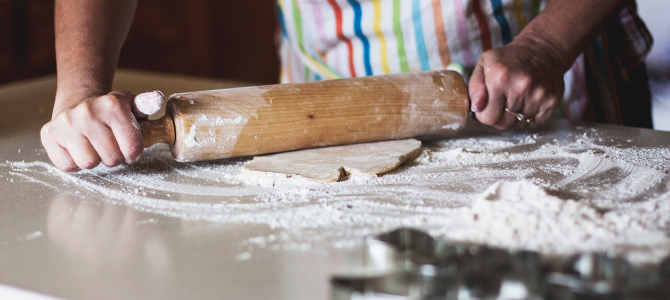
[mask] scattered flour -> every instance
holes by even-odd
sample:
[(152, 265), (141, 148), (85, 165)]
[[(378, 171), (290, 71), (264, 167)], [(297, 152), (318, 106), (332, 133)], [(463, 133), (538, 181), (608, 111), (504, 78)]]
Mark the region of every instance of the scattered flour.
[[(62, 173), (45, 161), (0, 163), (0, 173), (8, 174), (17, 180), (36, 182), (55, 188), (66, 182), (72, 189), (93, 195), (93, 199), (127, 205), (139, 210), (190, 220), (203, 220), (222, 223), (265, 224), (274, 229), (272, 235), (249, 238), (247, 244), (260, 248), (301, 250), (346, 245), (364, 236), (403, 227), (423, 229), (440, 238), (520, 249), (536, 250), (549, 255), (568, 255), (576, 252), (599, 251), (625, 255), (635, 263), (655, 263), (670, 253), (670, 240), (667, 235), (670, 223), (670, 149), (654, 148), (607, 146), (598, 132), (587, 128), (558, 140), (549, 135), (517, 134), (427, 142), (418, 158), (383, 176), (325, 184), (287, 180), (263, 184), (252, 182), (240, 173), (240, 168), (250, 158), (241, 158), (183, 164), (173, 160), (167, 147), (158, 144), (148, 149), (139, 164), (108, 168), (103, 166), (74, 174)], [(244, 261), (252, 254), (245, 252), (236, 258)]]

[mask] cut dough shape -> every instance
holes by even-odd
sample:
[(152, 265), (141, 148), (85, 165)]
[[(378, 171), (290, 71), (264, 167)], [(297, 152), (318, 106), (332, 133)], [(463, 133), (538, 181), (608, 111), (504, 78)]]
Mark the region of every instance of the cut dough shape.
[(357, 144), (295, 151), (255, 157), (242, 167), (242, 173), (249, 177), (268, 176), (279, 176), (289, 177), (298, 176), (322, 183), (340, 181), (350, 175), (381, 175), (396, 169), (403, 163), (414, 159), (420, 155), (421, 142), (414, 139), (399, 140)]

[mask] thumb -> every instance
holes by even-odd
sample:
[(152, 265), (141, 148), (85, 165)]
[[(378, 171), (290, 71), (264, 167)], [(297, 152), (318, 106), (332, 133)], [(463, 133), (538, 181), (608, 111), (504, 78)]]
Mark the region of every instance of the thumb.
[(158, 112), (166, 101), (164, 96), (162, 92), (158, 91), (142, 93), (134, 97), (133, 103), (132, 107), (133, 107), (132, 111), (137, 119), (146, 118)]
[(474, 112), (479, 112), (483, 110), (487, 106), (488, 100), (488, 93), (485, 82), (485, 76), (482, 64), (481, 58), (475, 67), (469, 82), (468, 88), (471, 101), (471, 110)]

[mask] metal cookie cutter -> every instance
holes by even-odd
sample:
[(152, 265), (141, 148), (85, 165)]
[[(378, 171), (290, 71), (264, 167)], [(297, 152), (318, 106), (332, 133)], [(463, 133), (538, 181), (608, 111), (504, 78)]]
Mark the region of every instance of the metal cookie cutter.
[(670, 259), (666, 259), (658, 270), (644, 270), (635, 268), (623, 259), (601, 254), (582, 254), (562, 259), (542, 257), (539, 253), (531, 251), (513, 251), (504, 249), (437, 240), (426, 233), (418, 230), (402, 228), (394, 231), (367, 238), (353, 252), (358, 264), (331, 276), (332, 300), (389, 299), (472, 300), (477, 299), (554, 300), (655, 299), (670, 299)]

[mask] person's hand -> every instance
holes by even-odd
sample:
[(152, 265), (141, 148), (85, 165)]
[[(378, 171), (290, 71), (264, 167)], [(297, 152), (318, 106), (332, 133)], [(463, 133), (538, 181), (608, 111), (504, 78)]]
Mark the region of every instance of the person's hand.
[[(490, 50), (484, 53), (479, 60), (469, 81), (469, 91), (472, 103), (472, 110), (481, 123), (493, 126), (498, 129), (506, 129), (512, 127), (522, 127), (528, 124), (534, 127), (545, 123), (552, 115), (559, 105), (564, 91), (564, 64), (554, 50), (535, 41), (517, 38), (515, 41), (503, 47)], [(522, 120), (516, 119), (520, 112)]]
[(52, 120), (41, 129), (41, 139), (49, 157), (56, 167), (63, 171), (70, 172), (94, 168), (102, 162), (105, 166), (111, 167), (116, 166), (124, 162), (131, 163), (138, 162), (143, 152), (142, 139), (139, 125), (131, 110), (134, 97), (132, 93), (125, 91), (114, 91), (107, 94), (89, 96), (66, 106), (55, 108)]

